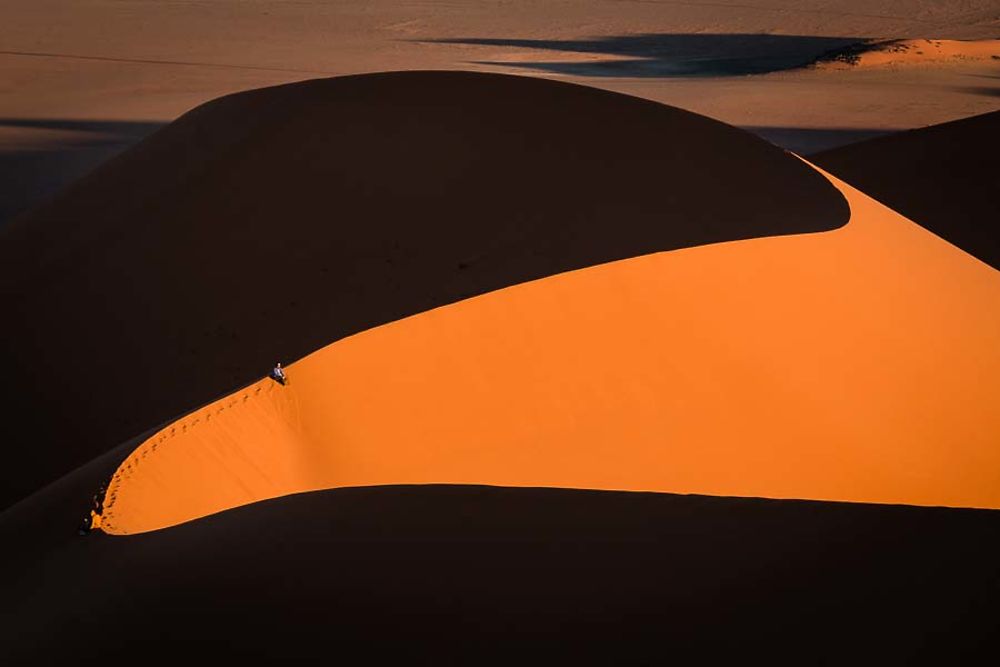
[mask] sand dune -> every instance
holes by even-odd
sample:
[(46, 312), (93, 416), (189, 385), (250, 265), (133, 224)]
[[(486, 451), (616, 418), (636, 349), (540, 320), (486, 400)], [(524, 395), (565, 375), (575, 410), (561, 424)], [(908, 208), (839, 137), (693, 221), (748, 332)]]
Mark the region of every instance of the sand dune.
[[(199, 110), (87, 180), (46, 210), (0, 237), (0, 295), (10, 317), (2, 340), (26, 382), (4, 388), (6, 467), (12, 497), (88, 461), (0, 514), (0, 571), (5, 572), (0, 647), (14, 664), (240, 659), (244, 664), (287, 663), (333, 654), (412, 662), (590, 664), (740, 661), (974, 664), (996, 653), (1000, 514), (994, 511), (556, 489), (398, 484), (434, 480), (522, 485), (542, 483), (995, 507), (998, 316), (998, 273), (862, 194), (742, 132), (685, 113), (617, 96), (522, 79), (415, 74), (354, 80), (348, 109), (330, 81), (239, 96)], [(91, 494), (127, 459), (108, 503), (110, 530), (125, 532), (184, 522), (140, 535), (75, 535)], [(290, 367), (290, 387), (260, 381), (213, 403), (275, 360), (315, 351)], [(403, 131), (387, 137), (368, 163), (354, 157), (399, 121), (407, 113), (434, 136), (417, 144)], [(469, 95), (479, 86), (533, 102), (523, 115), (488, 95)], [(254, 501), (307, 488), (360, 483), (391, 486), (334, 489)], [(462, 130), (452, 138), (430, 120), (452, 106), (461, 110), (440, 126)], [(360, 90), (372, 82), (386, 107), (380, 116)], [(162, 440), (155, 425), (200, 403), (207, 406), (165, 427)], [(545, 213), (514, 224), (510, 213), (531, 204)], [(351, 131), (326, 136), (327, 123), (347, 118)], [(502, 133), (485, 151), (479, 132)], [(441, 99), (413, 96), (437, 85)], [(273, 269), (275, 247), (289, 260)]]
[(841, 68), (931, 65), (932, 64), (1000, 60), (1000, 39), (976, 40), (904, 39), (872, 42), (868, 42), (838, 50), (823, 58), (816, 64), (821, 68)]
[(997, 165), (997, 156), (1000, 152), (1000, 111), (869, 141), (811, 156), (811, 160), (995, 268), (1000, 269), (1000, 174)]
[(1000, 389), (1000, 274), (835, 179), (851, 206), (851, 222), (841, 230), (820, 234), (742, 241), (651, 255), (542, 279), (408, 318), (333, 344), (291, 366), (292, 385), (284, 388), (266, 379), (175, 422), (140, 446), (116, 473), (105, 507), (105, 531), (131, 533), (160, 528), (245, 503), (289, 493), (339, 486), (445, 483), (587, 488), (1000, 508), (1000, 453), (992, 446), (1000, 427), (995, 401)]
[[(10, 84), (0, 87), (0, 176), (25, 185), (0, 200), (0, 226), (12, 214), (29, 210), (81, 173), (98, 166), (110, 151), (57, 136), (48, 145), (22, 149), (32, 134), (21, 122), (62, 124), (66, 121), (124, 128), (117, 142), (136, 143), (133, 131), (173, 121), (192, 107), (227, 94), (310, 78), (392, 70), (466, 69), (558, 76), (688, 109), (738, 126), (797, 130), (795, 138), (781, 146), (811, 153), (849, 142), (853, 134), (829, 133), (843, 128), (869, 134), (924, 126), (995, 110), (995, 95), (968, 84), (971, 76), (995, 73), (994, 61), (925, 67), (805, 70), (762, 76), (717, 76), (724, 73), (767, 71), (787, 59), (786, 44), (806, 62), (843, 43), (907, 39), (978, 40), (998, 38), (996, 2), (990, 0), (818, 0), (622, 2), (615, 0), (505, 0), (501, 3), (442, 0), (369, 0), (362, 8), (351, 2), (291, 2), (284, 0), (129, 2), (125, 12), (120, 0), (6, 0), (0, 4), (0, 80)], [(564, 48), (576, 44), (587, 45), (586, 60), (616, 61), (588, 68)], [(510, 45), (487, 47), (466, 44), (470, 39)], [(514, 45), (523, 41), (538, 47), (525, 50)], [(782, 139), (791, 135), (783, 131), (765, 135)], [(688, 76), (706, 70), (715, 76)], [(519, 66), (534, 61), (530, 71)]]
[(740, 238), (833, 229), (847, 221), (847, 203), (827, 181), (786, 153), (742, 131), (684, 111), (595, 89), (520, 77), (466, 73), (399, 73), (312, 81), (227, 97), (197, 109), (79, 183), (50, 205), (0, 232), (0, 302), (9, 319), (0, 332), (0, 347), (19, 381), (0, 390), (13, 418), (0, 426), (15, 458), (3, 471), (2, 497), (14, 501), (130, 437), (259, 378), (279, 359), (293, 360), (348, 335), (464, 298), (557, 273), (642, 254)]

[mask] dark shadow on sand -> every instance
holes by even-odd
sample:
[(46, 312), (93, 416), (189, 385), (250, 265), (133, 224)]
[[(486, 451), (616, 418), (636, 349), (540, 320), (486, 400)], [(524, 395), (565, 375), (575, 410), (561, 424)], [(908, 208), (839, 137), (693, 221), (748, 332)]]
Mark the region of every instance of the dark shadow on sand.
[(744, 126), (743, 129), (787, 150), (803, 156), (813, 153), (832, 149), (900, 131), (881, 128), (812, 128), (765, 126)]
[(657, 33), (653, 34), (627, 35), (576, 40), (545, 40), (471, 37), (428, 40), (435, 43), (530, 49), (611, 57), (615, 59), (584, 62), (508, 62), (496, 60), (480, 60), (476, 63), (534, 70), (572, 76), (593, 77), (650, 78), (735, 76), (773, 72), (803, 67), (830, 53), (863, 42), (862, 38), (759, 34), (683, 34)]
[[(138, 654), (155, 664), (244, 656), (240, 664), (312, 664), (317, 656), (363, 655), (368, 664), (502, 664), (506, 665), (829, 664), (929, 665), (990, 664), (998, 649), (1000, 578), (1000, 512), (975, 510), (575, 490), (432, 485), (350, 488), (299, 494), (257, 503), (163, 530), (127, 537), (69, 535), (45, 557), (24, 558), (25, 569), (2, 568), (6, 622), (0, 626), (0, 641), (15, 664), (80, 664), (81, 651), (92, 646), (106, 664), (123, 664)], [(4, 551), (30, 551), (33, 546), (17, 533)]]
[(0, 143), (0, 226), (14, 217), (44, 202), (64, 187), (102, 163), (120, 153), (161, 127), (161, 122), (100, 121), (65, 119), (40, 119), (0, 118), (0, 129), (21, 128), (27, 130), (23, 140), (13, 140), (14, 148), (6, 148)]
[(1000, 97), (1000, 86), (968, 86), (964, 87), (960, 87), (956, 89), (957, 91), (976, 95), (990, 97)]

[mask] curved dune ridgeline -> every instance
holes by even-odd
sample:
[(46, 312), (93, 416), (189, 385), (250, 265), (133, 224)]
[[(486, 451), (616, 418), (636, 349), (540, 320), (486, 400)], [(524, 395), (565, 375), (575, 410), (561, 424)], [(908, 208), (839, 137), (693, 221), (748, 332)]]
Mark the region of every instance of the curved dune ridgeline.
[(655, 252), (742, 238), (830, 230), (847, 222), (847, 203), (826, 180), (788, 154), (742, 131), (691, 113), (604, 91), (537, 79), (469, 73), (409, 72), (318, 80), (233, 95), (199, 107), (83, 180), (52, 203), (0, 231), (0, 305), (7, 316), (0, 343), (16, 383), (5, 383), (0, 400), (17, 419), (4, 419), (0, 435), (7, 452), (0, 497), (15, 500), (118, 443), (261, 376), (278, 359), (292, 361), (344, 337), (462, 299), (554, 274)]
[(850, 187), (831, 178), (851, 204), (851, 224), (834, 232), (741, 241), (650, 255), (549, 277), (430, 311), (339, 341), (291, 365), (288, 388), (267, 379), (177, 421), (139, 447), (116, 473), (106, 505), (106, 531), (127, 534), (165, 527), (227, 508), (282, 494), (339, 486), (442, 483), (586, 488), (989, 508), (1000, 508), (1000, 451), (994, 446), (1000, 430), (1000, 274)]
[(1000, 111), (878, 138), (809, 156), (811, 160), (875, 198), (995, 268), (1000, 269), (1000, 170), (997, 160), (1000, 153)]

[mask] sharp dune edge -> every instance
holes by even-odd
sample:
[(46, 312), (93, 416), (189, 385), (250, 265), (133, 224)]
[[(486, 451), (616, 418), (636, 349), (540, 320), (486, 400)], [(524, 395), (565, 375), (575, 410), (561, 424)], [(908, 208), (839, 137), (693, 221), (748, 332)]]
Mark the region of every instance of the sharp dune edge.
[(118, 470), (109, 491), (105, 530), (127, 534), (161, 528), (228, 508), (289, 493), (341, 486), (444, 483), (608, 489), (988, 508), (1000, 508), (1000, 410), (1000, 274), (828, 174), (851, 205), (851, 222), (833, 232), (733, 242), (635, 258), (538, 280), (415, 316), (337, 342), (292, 365), (287, 389), (266, 379), (177, 421), (141, 445)]
[(874, 139), (809, 156), (810, 160), (898, 212), (994, 267), (1000, 270), (1000, 198), (998, 194), (997, 156), (1000, 152), (1000, 110), (990, 113)]

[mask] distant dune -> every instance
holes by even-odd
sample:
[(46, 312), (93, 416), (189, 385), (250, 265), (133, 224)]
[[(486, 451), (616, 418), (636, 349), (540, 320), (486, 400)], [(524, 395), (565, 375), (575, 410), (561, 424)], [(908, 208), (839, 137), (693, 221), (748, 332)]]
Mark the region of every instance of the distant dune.
[(997, 68), (996, 60), (943, 60), (916, 67), (806, 68), (746, 76), (811, 62), (822, 53), (854, 43), (884, 43), (896, 40), (986, 40), (999, 38), (997, 0), (773, 0), (749, 2), (714, 0), (613, 1), (609, 0), (505, 0), (499, 2), (440, 0), (380, 0), (368, 2), (263, 0), (221, 1), (4, 0), (0, 5), (0, 81), (11, 83), (0, 87), (0, 181), (11, 185), (0, 189), (0, 227), (14, 215), (26, 212), (114, 153), (148, 135), (150, 126), (170, 122), (194, 107), (227, 94), (317, 77), (400, 70), (469, 70), (529, 73), (612, 90), (693, 111), (738, 127), (763, 127), (763, 136), (797, 152), (816, 152), (876, 134), (930, 125), (995, 110), (1000, 81), (974, 78)]
[(1000, 269), (1000, 165), (1000, 111), (867, 141), (813, 155), (810, 159), (855, 186), (995, 268)]
[(847, 202), (826, 180), (789, 154), (747, 133), (691, 113), (600, 90), (529, 78), (469, 73), (413, 72), (311, 81), (230, 96), (198, 108), (77, 184), (51, 204), (0, 232), (0, 304), (8, 315), (0, 343), (15, 383), (4, 384), (2, 400), (18, 418), (4, 422), (0, 435), (12, 457), (3, 471), (2, 498), (12, 502), (121, 442), (262, 376), (277, 359), (291, 361), (346, 336), (448, 303), (556, 273), (660, 251), (750, 237), (830, 230), (847, 222)]
[(817, 64), (823, 68), (862, 68), (891, 66), (898, 67), (937, 64), (953, 62), (966, 62), (1000, 60), (1000, 39), (978, 40), (904, 39), (895, 40), (870, 41), (836, 50), (821, 58)]

